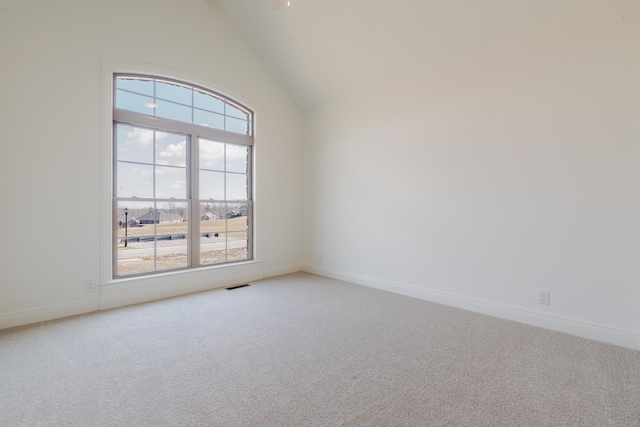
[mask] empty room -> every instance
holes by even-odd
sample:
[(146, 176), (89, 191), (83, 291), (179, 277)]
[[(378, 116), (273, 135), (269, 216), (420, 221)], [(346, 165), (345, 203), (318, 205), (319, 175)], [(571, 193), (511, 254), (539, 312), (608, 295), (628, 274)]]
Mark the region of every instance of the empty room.
[(344, 426), (640, 426), (640, 2), (633, 0), (0, 0), (0, 310), (0, 425)]

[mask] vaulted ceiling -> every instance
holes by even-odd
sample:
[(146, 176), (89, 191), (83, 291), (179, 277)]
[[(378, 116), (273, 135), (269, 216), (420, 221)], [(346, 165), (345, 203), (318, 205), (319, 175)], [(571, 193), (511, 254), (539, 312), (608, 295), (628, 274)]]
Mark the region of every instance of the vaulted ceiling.
[[(219, 8), (224, 12), (289, 95), (303, 111), (312, 109), (352, 93), (357, 92), (416, 68), (426, 66), (453, 55), (505, 36), (511, 32), (569, 8), (592, 0), (291, 0), (291, 6), (278, 10), (273, 7), (273, 0), (202, 0), (213, 8)], [(29, 5), (50, 0), (0, 0), (0, 8)]]
[(497, 38), (504, 37), (510, 32), (582, 3), (587, 0), (292, 0), (290, 7), (279, 10), (274, 9), (272, 0), (208, 0), (214, 8), (216, 3), (221, 7), (254, 50), (302, 110), (311, 109), (351, 93), (356, 92), (420, 66), (427, 66), (450, 55), (456, 54)]

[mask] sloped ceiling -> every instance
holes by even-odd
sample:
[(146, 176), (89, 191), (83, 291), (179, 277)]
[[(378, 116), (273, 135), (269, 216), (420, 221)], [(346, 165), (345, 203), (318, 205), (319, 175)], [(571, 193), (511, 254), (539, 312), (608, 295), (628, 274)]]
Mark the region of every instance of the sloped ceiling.
[(2, 9), (6, 9), (14, 7), (24, 6), (38, 3), (38, 0), (0, 0), (0, 10)]
[(506, 36), (510, 32), (577, 5), (587, 0), (292, 0), (289, 8), (274, 10), (272, 0), (206, 0), (214, 7), (219, 6), (223, 10), (291, 97), (302, 110), (312, 109), (351, 93), (359, 91), (419, 66), (423, 66), (497, 38)]
[[(291, 7), (280, 10), (273, 9), (273, 0), (201, 0), (215, 9), (220, 8), (225, 13), (289, 95), (303, 111), (315, 108), (333, 100), (361, 90), (415, 68), (426, 65), (506, 35), (510, 32), (585, 2), (602, 0), (291, 0)], [(0, 9), (32, 5), (55, 0), (0, 0)]]

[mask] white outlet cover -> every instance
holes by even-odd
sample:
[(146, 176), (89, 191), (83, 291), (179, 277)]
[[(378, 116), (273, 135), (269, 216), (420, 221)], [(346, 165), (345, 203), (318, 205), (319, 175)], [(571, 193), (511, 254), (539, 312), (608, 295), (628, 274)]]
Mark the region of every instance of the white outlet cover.
[(550, 303), (550, 292), (551, 291), (538, 289), (537, 294), (537, 300), (538, 304), (549, 305)]
[(94, 292), (96, 289), (96, 285), (94, 281), (89, 281), (89, 280), (85, 282), (85, 292)]

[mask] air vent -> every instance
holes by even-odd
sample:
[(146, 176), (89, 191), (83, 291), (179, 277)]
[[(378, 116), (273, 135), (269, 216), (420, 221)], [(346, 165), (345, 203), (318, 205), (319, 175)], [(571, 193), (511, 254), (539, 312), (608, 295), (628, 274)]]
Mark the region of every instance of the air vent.
[(225, 288), (227, 290), (233, 290), (241, 288), (251, 286), (248, 284), (241, 284), (243, 285), (239, 285), (231, 287)]

